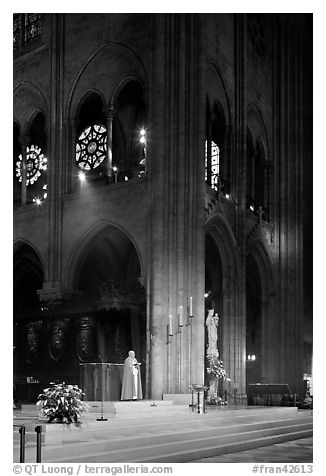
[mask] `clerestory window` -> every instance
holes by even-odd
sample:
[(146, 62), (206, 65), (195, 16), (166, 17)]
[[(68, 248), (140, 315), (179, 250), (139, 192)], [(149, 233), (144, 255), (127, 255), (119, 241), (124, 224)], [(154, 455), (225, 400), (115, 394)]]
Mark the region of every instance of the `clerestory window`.
[(79, 136), (76, 145), (76, 162), (79, 168), (83, 170), (92, 170), (96, 168), (105, 160), (107, 152), (107, 135), (106, 128), (100, 124), (93, 124), (93, 125), (86, 127)]
[(36, 39), (40, 38), (41, 34), (41, 14), (35, 13), (26, 13), (22, 14), (13, 14), (13, 45), (14, 49), (21, 47), (26, 46)]
[(205, 140), (205, 180), (207, 184), (211, 186), (214, 190), (218, 191), (219, 183), (219, 178), (220, 156), (220, 150), (217, 144), (213, 140), (209, 141)]
[[(26, 185), (32, 184), (36, 182), (39, 178), (41, 176), (42, 172), (47, 170), (47, 159), (42, 152), (40, 147), (32, 144), (31, 146), (26, 148)], [(19, 159), (16, 163), (16, 175), (19, 181), (22, 182), (23, 170), (23, 157), (20, 153)]]

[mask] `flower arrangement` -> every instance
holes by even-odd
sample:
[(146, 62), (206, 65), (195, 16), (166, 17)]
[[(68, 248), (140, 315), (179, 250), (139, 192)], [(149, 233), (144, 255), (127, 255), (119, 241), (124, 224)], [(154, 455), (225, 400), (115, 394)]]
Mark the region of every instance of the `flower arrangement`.
[(88, 406), (81, 399), (84, 394), (80, 388), (76, 385), (71, 385), (65, 384), (65, 382), (58, 384), (51, 382), (50, 387), (43, 390), (43, 393), (39, 394), (36, 405), (40, 407), (41, 413), (45, 416), (49, 418), (48, 423), (50, 423), (56, 420), (61, 423), (67, 423), (78, 422), (78, 417), (84, 412), (88, 411)]
[(208, 393), (208, 404), (213, 405), (227, 405), (226, 398), (218, 395), (218, 382), (222, 380), (231, 381), (225, 369), (224, 368), (223, 361), (219, 359), (218, 354), (208, 354), (207, 357), (207, 364), (206, 371), (210, 378), (210, 389)]
[(207, 372), (212, 379), (220, 379), (228, 381), (230, 381), (230, 378), (229, 378), (227, 373), (224, 368), (223, 361), (219, 359), (217, 355), (208, 355), (207, 358), (208, 363), (208, 367), (206, 369)]
[(208, 404), (211, 405), (219, 405), (224, 406), (222, 405), (226, 405), (229, 403), (225, 400), (226, 399), (217, 395), (210, 395), (209, 397)]

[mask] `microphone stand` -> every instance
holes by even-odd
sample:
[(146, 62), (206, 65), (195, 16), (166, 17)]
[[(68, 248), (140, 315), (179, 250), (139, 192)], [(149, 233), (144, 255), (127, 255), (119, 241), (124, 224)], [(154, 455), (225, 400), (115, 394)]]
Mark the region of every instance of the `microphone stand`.
[(104, 395), (104, 373), (103, 368), (104, 370), (103, 364), (104, 366), (103, 360), (100, 355), (98, 356), (101, 361), (101, 367), (102, 387), (101, 392), (102, 396), (101, 401), (101, 417), (96, 419), (98, 420), (96, 421), (107, 421), (108, 419), (103, 417), (103, 413)]

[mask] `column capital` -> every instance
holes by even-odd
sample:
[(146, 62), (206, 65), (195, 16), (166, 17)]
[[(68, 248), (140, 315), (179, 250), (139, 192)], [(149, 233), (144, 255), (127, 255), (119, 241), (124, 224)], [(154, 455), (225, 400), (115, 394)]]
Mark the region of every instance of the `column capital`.
[(106, 106), (103, 108), (103, 112), (106, 118), (109, 119), (113, 119), (116, 113), (116, 109), (111, 105), (110, 106)]
[(23, 147), (27, 147), (29, 145), (30, 141), (30, 136), (26, 135), (20, 135), (18, 139), (20, 143)]

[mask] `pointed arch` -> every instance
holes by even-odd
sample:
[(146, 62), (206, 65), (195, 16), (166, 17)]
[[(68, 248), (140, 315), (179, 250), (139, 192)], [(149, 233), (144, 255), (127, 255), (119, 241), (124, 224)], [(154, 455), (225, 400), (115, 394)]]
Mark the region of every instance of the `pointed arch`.
[(28, 135), (28, 129), (35, 116), (40, 112), (44, 115), (45, 119), (48, 115), (48, 109), (45, 95), (42, 90), (33, 84), (25, 81), (24, 81), (17, 84), (14, 89), (13, 100), (13, 105), (15, 121), (21, 123), (21, 135)]
[(84, 262), (85, 258), (94, 245), (113, 231), (119, 230), (124, 236), (130, 240), (134, 247), (140, 263), (141, 275), (144, 273), (143, 263), (138, 245), (130, 234), (123, 228), (121, 226), (107, 220), (101, 220), (89, 228), (80, 238), (74, 247), (69, 258), (65, 273), (65, 284), (68, 289), (76, 289), (79, 274)]
[(245, 348), (246, 344), (245, 339), (245, 314), (242, 301), (238, 298), (241, 291), (243, 272), (242, 274), (241, 256), (232, 230), (221, 213), (217, 213), (207, 222), (206, 229), (206, 234), (210, 234), (218, 250), (221, 263), (222, 277), (221, 275), (222, 287), (221, 299), (224, 301), (220, 307), (221, 311), (220, 321), (221, 347), (223, 353), (221, 357), (232, 381), (229, 385), (228, 391), (233, 393), (232, 387), (237, 389), (240, 394), (245, 394)]

